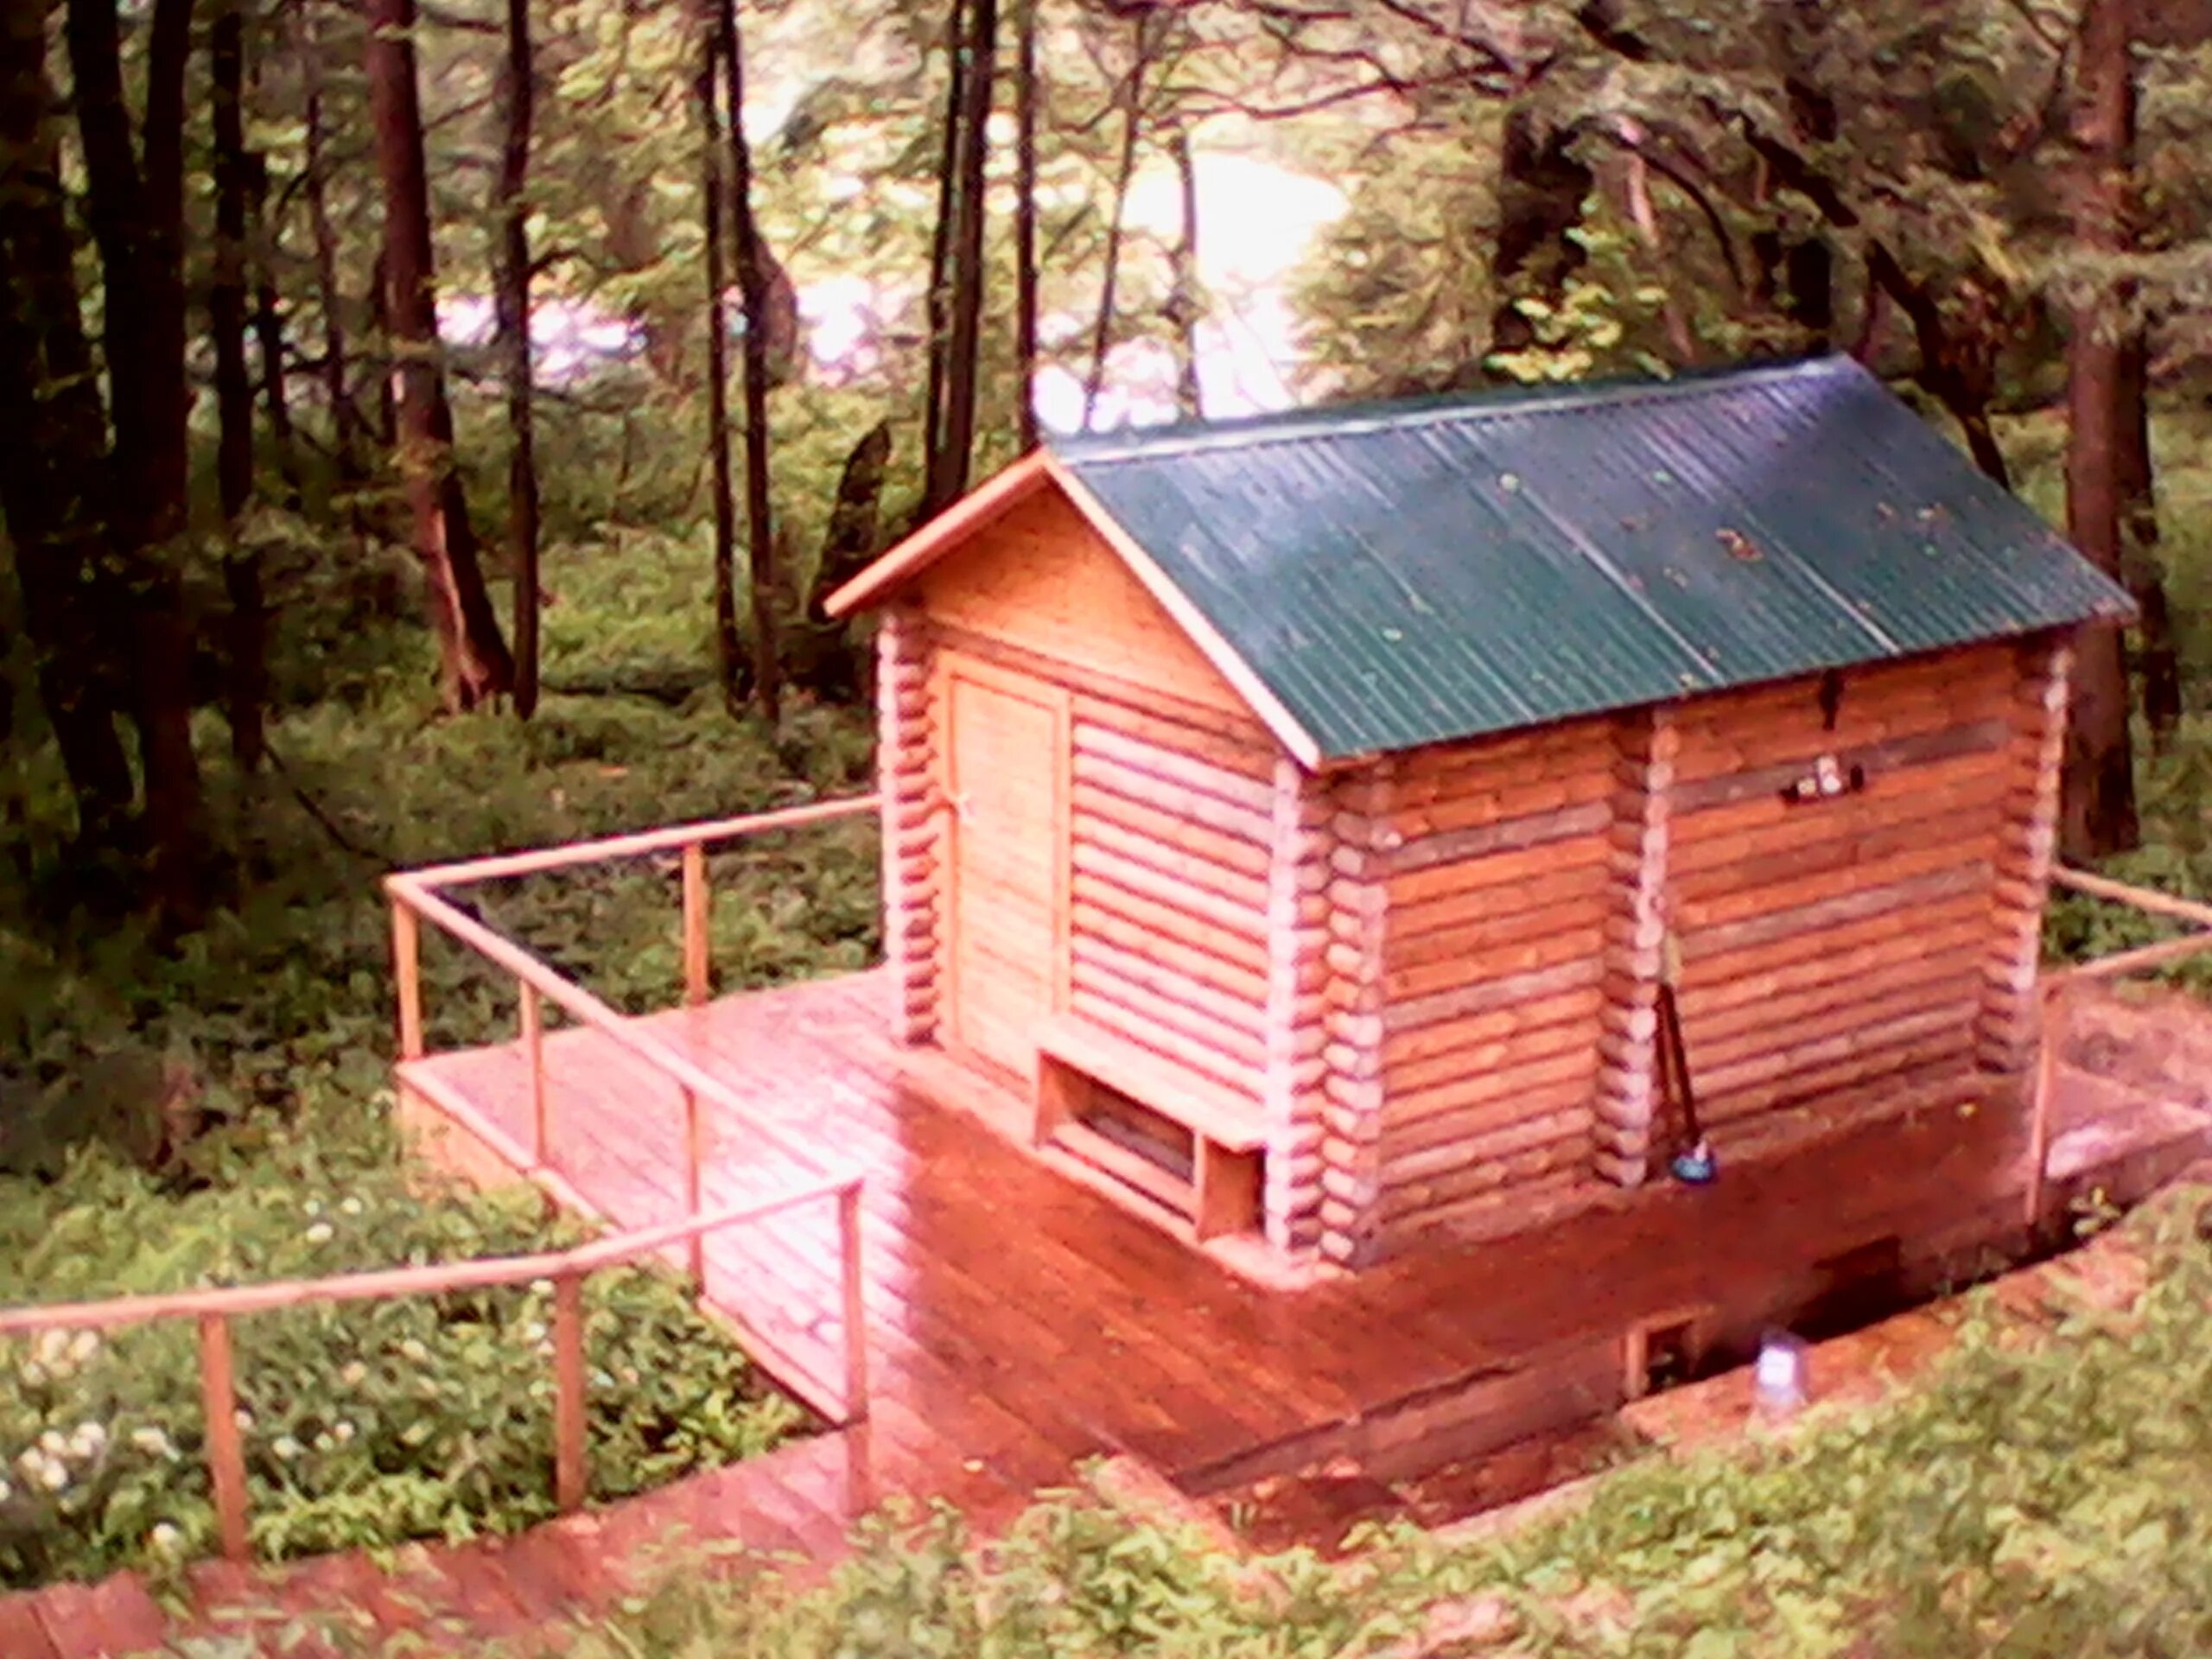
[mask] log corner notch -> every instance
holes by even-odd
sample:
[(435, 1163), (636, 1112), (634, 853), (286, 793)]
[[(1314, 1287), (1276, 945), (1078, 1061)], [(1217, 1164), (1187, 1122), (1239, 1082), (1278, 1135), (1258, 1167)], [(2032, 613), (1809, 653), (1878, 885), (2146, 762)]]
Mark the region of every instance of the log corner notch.
[(1335, 793), (1345, 809), (1335, 814), (1327, 906), (1325, 988), (1324, 1122), (1320, 1241), (1321, 1254), (1339, 1265), (1358, 1268), (1372, 1261), (1380, 1249), (1381, 1141), (1385, 1090), (1383, 1063), (1387, 889), (1375, 855), (1394, 833), (1389, 821), (1396, 763), (1386, 758), (1336, 781), (1354, 785), (1364, 810), (1350, 810), (1342, 786)]
[(1605, 935), (1599, 1066), (1592, 1116), (1592, 1166), (1600, 1177), (1626, 1189), (1642, 1185), (1650, 1166), (1655, 1117), (1659, 988), (1668, 921), (1664, 910), (1671, 793), (1679, 736), (1669, 709), (1652, 707), (1626, 715), (1616, 724), (1608, 868), (1612, 889)]
[(2055, 854), (2073, 655), (2071, 645), (2061, 636), (2045, 635), (2022, 643), (2011, 751), (2015, 776), (2006, 796), (1995, 855), (1993, 913), (1981, 1006), (1975, 1030), (1975, 1058), (1982, 1071), (2024, 1081), (2035, 1060), (2041, 1023), (2037, 986), (2042, 929)]
[(1265, 1231), (1270, 1245), (1280, 1250), (1302, 1255), (1319, 1243), (1327, 1074), (1329, 905), (1333, 804), (1324, 785), (1287, 757), (1278, 757), (1274, 766), (1269, 873), (1266, 1100), (1268, 1148), (1262, 1198)]
[(921, 614), (907, 606), (892, 606), (882, 613), (878, 635), (879, 764), (882, 821), (884, 950), (891, 989), (893, 1033), (908, 1046), (926, 1044), (936, 1036), (939, 1014), (938, 956), (942, 864), (936, 739), (931, 698), (931, 643)]

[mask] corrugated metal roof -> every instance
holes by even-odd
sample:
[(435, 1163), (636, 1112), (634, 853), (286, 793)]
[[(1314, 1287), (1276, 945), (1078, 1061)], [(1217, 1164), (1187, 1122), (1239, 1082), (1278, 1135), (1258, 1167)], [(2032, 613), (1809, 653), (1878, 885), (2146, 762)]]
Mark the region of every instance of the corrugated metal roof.
[(1484, 394), (1062, 441), (1053, 453), (1329, 758), (1383, 752), (2130, 613), (2126, 595), (1855, 363), (1833, 358), (1663, 382)]

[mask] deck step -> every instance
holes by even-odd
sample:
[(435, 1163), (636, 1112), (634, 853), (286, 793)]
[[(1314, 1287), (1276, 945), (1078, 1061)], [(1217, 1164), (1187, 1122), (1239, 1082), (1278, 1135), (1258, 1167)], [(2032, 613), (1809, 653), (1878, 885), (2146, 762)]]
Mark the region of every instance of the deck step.
[(1192, 1219), (1194, 1196), (1191, 1185), (1139, 1152), (1076, 1119), (1059, 1124), (1051, 1143), (1057, 1149), (1117, 1182), (1185, 1222)]

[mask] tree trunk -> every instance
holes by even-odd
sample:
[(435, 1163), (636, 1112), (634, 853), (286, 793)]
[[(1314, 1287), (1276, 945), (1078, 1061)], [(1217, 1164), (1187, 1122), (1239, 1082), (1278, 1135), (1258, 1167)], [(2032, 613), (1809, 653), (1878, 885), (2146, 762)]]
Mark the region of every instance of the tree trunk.
[(1200, 295), (1198, 200), (1194, 160), (1186, 129), (1178, 126), (1171, 136), (1170, 147), (1178, 174), (1180, 204), (1181, 235), (1173, 255), (1174, 272), (1170, 303), (1176, 346), (1179, 411), (1186, 418), (1195, 420), (1203, 416), (1203, 399), (1199, 372), (1200, 354), (1198, 329), (1202, 312)]
[(1037, 0), (1020, 0), (1016, 32), (1014, 232), (1015, 275), (1015, 352), (1018, 404), (1016, 418), (1018, 445), (1024, 454), (1039, 446), (1039, 432), (1035, 404), (1035, 383), (1039, 350), (1039, 315), (1036, 196), (1038, 165), (1037, 130), (1040, 91), (1035, 42)]
[(1492, 358), (1529, 351), (1538, 344), (1537, 330), (1517, 302), (1531, 298), (1557, 308), (1573, 276), (1586, 260), (1586, 252), (1567, 234), (1580, 220), (1582, 204), (1593, 185), (1592, 170), (1573, 154), (1572, 132), (1563, 128), (1543, 133), (1529, 105), (1517, 102), (1507, 114), (1501, 152), (1497, 227), (1491, 257), (1492, 314), (1489, 353)]
[(120, 602), (108, 577), (111, 493), (105, 421), (82, 321), (65, 195), (48, 112), (54, 103), (45, 67), (46, 19), (41, 7), (0, 8), (0, 511), (6, 521), (39, 693), (75, 802), (79, 845), (90, 855), (123, 852), (131, 844), (135, 792), (130, 764), (116, 725), (125, 649), (112, 632)]
[(1112, 346), (1120, 262), (1127, 199), (1135, 174), (1141, 132), (1142, 82), (1151, 48), (1147, 12), (1138, 11), (1133, 23), (1135, 56), (1123, 86), (1124, 118), (1105, 248), (1100, 300), (1093, 331), (1092, 351), (1084, 388), (1083, 428), (1090, 429), (1105, 379), (1107, 359)]
[(257, 772), (264, 759), (267, 672), (262, 575), (257, 554), (240, 539), (241, 521), (251, 500), (254, 486), (253, 395), (247, 360), (247, 239), (250, 181), (244, 122), (245, 29), (242, 0), (224, 0), (210, 30), (213, 158), (216, 195), (213, 264), (207, 308), (213, 353), (218, 423), (217, 479), (226, 540), (222, 574), (227, 605), (226, 707), (233, 758), (243, 772)]
[(190, 926), (202, 912), (206, 848), (200, 774), (191, 737), (190, 633), (175, 559), (187, 520), (190, 388), (186, 369), (186, 292), (183, 276), (183, 132), (193, 0), (155, 0), (148, 33), (144, 113), (137, 145), (124, 92), (116, 0), (69, 0), (65, 22), (88, 189), (85, 207), (100, 253), (114, 466), (111, 486), (131, 635), (132, 704), (153, 868), (155, 906), (165, 929)]
[(302, 506), (303, 491), (289, 394), (282, 300), (276, 275), (276, 228), (266, 218), (266, 165), (260, 157), (249, 156), (252, 187), (249, 218), (257, 250), (252, 327), (259, 361), (264, 415), (285, 488), (287, 505), (296, 512)]
[[(753, 207), (753, 173), (750, 144), (744, 129), (744, 49), (734, 0), (718, 0), (718, 22), (728, 92), (728, 135), (730, 155), (731, 215), (743, 319), (745, 491), (754, 688), (763, 715), (772, 727), (780, 718), (777, 608), (779, 589), (772, 511), (767, 395), (772, 383), (771, 353), (772, 311), (771, 274)], [(785, 278), (785, 292), (795, 307), (795, 295)]]
[(501, 227), (501, 247), (497, 272), (498, 327), (503, 352), (510, 437), (508, 520), (514, 588), (515, 709), (525, 720), (535, 711), (539, 691), (539, 494), (535, 460), (528, 185), (535, 90), (528, 0), (507, 0), (507, 57), (504, 67), (503, 99), (505, 117), (496, 205)]
[(966, 75), (969, 55), (968, 39), (969, 0), (950, 0), (946, 30), (948, 77), (938, 173), (937, 215), (932, 227), (925, 308), (928, 338), (926, 346), (923, 461), (924, 488), (915, 522), (926, 521), (944, 504), (933, 493), (941, 469), (950, 347), (952, 274)]
[[(2067, 483), (2069, 533), (2075, 545), (2109, 575), (2123, 575), (2125, 484), (2122, 457), (2125, 331), (2116, 293), (2108, 286), (2075, 308), (2069, 352)], [(2120, 632), (2113, 627), (2087, 629), (2079, 651), (2064, 779), (2061, 849), (2069, 860), (2088, 861), (2133, 847), (2139, 840), (2128, 726), (2130, 699)], [(2130, 8), (2124, 0), (2089, 0), (2077, 48), (2074, 136), (2080, 154), (2073, 202), (2075, 235), (2083, 251), (2110, 254), (2125, 249), (2127, 219), (2126, 144), (2132, 97)]]
[[(346, 303), (340, 277), (337, 236), (328, 210), (328, 179), (323, 123), (321, 42), (312, 25), (310, 10), (303, 5), (296, 13), (294, 41), (303, 87), (304, 194), (307, 200), (318, 303), (322, 312), (323, 353), (321, 372), (340, 485), (356, 492), (366, 475), (359, 451), (360, 423), (353, 396), (345, 314)], [(383, 285), (379, 276), (374, 289), (380, 296)]]
[(735, 717), (746, 702), (745, 666), (737, 626), (734, 593), (735, 530), (730, 467), (728, 397), (728, 334), (724, 235), (723, 139), (719, 109), (720, 29), (714, 0), (704, 0), (700, 32), (700, 63), (694, 92), (702, 124), (702, 189), (706, 285), (708, 431), (713, 536), (714, 637), (718, 681), (726, 709)]
[(2117, 461), (2122, 516), (2122, 552), (2128, 585), (2139, 607), (2143, 708), (2154, 745), (2164, 750), (2178, 726), (2183, 709), (2180, 670), (2159, 554), (2161, 537), (2151, 442), (2149, 387), (2150, 345), (2146, 327), (2133, 324), (2120, 347), (2119, 365), (2120, 426)]
[(384, 280), (393, 349), (399, 459), (412, 513), (414, 538), (441, 650), (442, 694), (449, 711), (469, 710), (511, 690), (514, 667), (488, 594), (460, 477), (453, 464), (454, 426), (444, 386), (436, 315), (436, 284), (413, 33), (416, 25), (414, 0), (368, 0), (367, 73), (385, 203)]
[(993, 101), (996, 38), (996, 0), (971, 0), (961, 104), (958, 111), (954, 226), (950, 236), (950, 288), (940, 447), (931, 461), (927, 499), (934, 509), (950, 503), (966, 492), (975, 437), (981, 325), (986, 276), (983, 266), (988, 120)]

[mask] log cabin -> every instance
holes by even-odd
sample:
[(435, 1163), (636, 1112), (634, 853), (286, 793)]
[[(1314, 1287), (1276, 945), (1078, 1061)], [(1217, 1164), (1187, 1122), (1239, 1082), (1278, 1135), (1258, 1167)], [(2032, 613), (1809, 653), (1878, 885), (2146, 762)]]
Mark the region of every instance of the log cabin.
[[(1840, 358), (1732, 370), (1661, 383), (1510, 391), (1059, 440), (1018, 461), (885, 555), (830, 599), (832, 613), (877, 613), (887, 953), (896, 1034), (1022, 1090), (1039, 1147), (1081, 1161), (1187, 1236), (1248, 1236), (1288, 1259), (1359, 1267), (1421, 1246), (1476, 1216), (1641, 1185), (1668, 1168), (1687, 1093), (1719, 1153), (1784, 1118), (1815, 1136), (1961, 1080), (2014, 1084), (2033, 1061), (2035, 968), (2051, 855), (2073, 632), (2129, 615), (2126, 595), (1861, 368)], [(1662, 1007), (1676, 1010), (1689, 1087), (1668, 1087)]]

